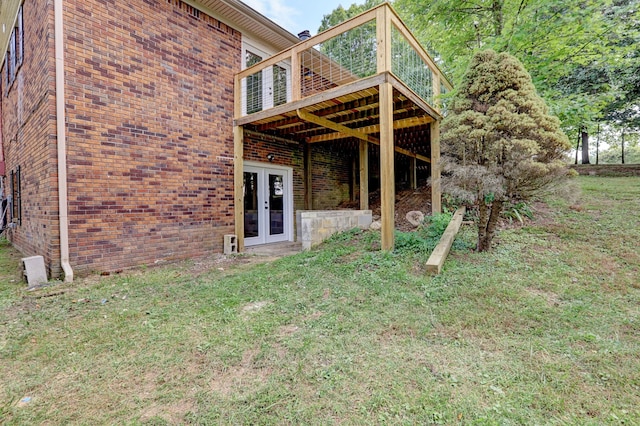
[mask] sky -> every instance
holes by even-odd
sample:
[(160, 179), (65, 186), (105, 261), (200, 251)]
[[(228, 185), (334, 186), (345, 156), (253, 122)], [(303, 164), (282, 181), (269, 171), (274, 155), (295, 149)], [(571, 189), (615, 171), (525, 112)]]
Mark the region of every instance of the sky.
[(318, 28), (324, 15), (331, 13), (334, 9), (341, 5), (346, 8), (353, 3), (359, 3), (359, 0), (242, 0), (243, 2), (269, 18), (284, 28), (296, 35), (303, 30), (310, 30), (312, 36), (317, 34)]

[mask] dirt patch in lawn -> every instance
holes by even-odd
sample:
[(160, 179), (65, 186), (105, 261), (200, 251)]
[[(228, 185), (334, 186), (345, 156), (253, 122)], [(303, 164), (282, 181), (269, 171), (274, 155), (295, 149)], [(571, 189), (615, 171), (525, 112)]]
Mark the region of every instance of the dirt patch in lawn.
[(529, 288), (524, 289), (531, 295), (536, 297), (540, 297), (546, 301), (548, 305), (553, 307), (555, 306), (559, 306), (561, 303), (559, 296), (555, 293), (538, 289)]
[(238, 365), (231, 366), (213, 376), (210, 386), (211, 390), (224, 396), (228, 396), (235, 392), (249, 392), (257, 390), (261, 384), (265, 384), (272, 371), (270, 368), (263, 368), (258, 366), (255, 361), (260, 351), (259, 347), (255, 346), (243, 352), (242, 359)]

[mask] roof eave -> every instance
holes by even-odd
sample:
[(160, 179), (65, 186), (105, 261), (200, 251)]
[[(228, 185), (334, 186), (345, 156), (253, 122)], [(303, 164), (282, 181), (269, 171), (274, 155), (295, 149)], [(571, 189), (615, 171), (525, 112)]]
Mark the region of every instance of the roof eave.
[(250, 33), (269, 43), (279, 51), (286, 49), (300, 41), (297, 36), (293, 34), (251, 7), (239, 0), (182, 0), (202, 8), (205, 13), (212, 12), (214, 17), (218, 17), (228, 24), (237, 29), (243, 33)]

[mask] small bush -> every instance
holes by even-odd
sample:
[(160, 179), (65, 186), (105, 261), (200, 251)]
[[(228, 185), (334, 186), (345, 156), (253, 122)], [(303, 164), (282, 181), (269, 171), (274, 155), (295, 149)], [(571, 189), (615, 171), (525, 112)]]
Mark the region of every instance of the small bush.
[(451, 213), (443, 213), (425, 217), (423, 225), (419, 226), (417, 230), (413, 232), (404, 232), (396, 231), (395, 236), (395, 252), (425, 253), (433, 251), (447, 227), (452, 217)]
[(534, 215), (532, 210), (528, 204), (524, 202), (519, 202), (517, 203), (511, 203), (505, 207), (502, 212), (502, 216), (509, 220), (510, 223), (517, 219), (520, 223), (524, 223), (524, 218), (533, 219)]
[(434, 238), (439, 240), (449, 224), (453, 216), (453, 213), (442, 213), (431, 216), (425, 217), (425, 224), (417, 229), (422, 234), (427, 238)]

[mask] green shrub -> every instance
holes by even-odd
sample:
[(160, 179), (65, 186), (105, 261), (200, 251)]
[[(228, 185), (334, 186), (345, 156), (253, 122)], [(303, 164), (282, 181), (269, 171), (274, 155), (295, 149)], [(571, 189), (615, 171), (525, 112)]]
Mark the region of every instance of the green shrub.
[(520, 202), (516, 203), (511, 203), (506, 206), (502, 212), (502, 216), (509, 220), (510, 224), (514, 219), (524, 224), (524, 218), (533, 219), (533, 212), (528, 204), (524, 202)]
[(395, 236), (395, 252), (425, 253), (433, 251), (447, 227), (452, 217), (452, 213), (443, 213), (425, 217), (424, 223), (420, 225), (416, 231), (410, 232), (406, 232), (396, 231)]

